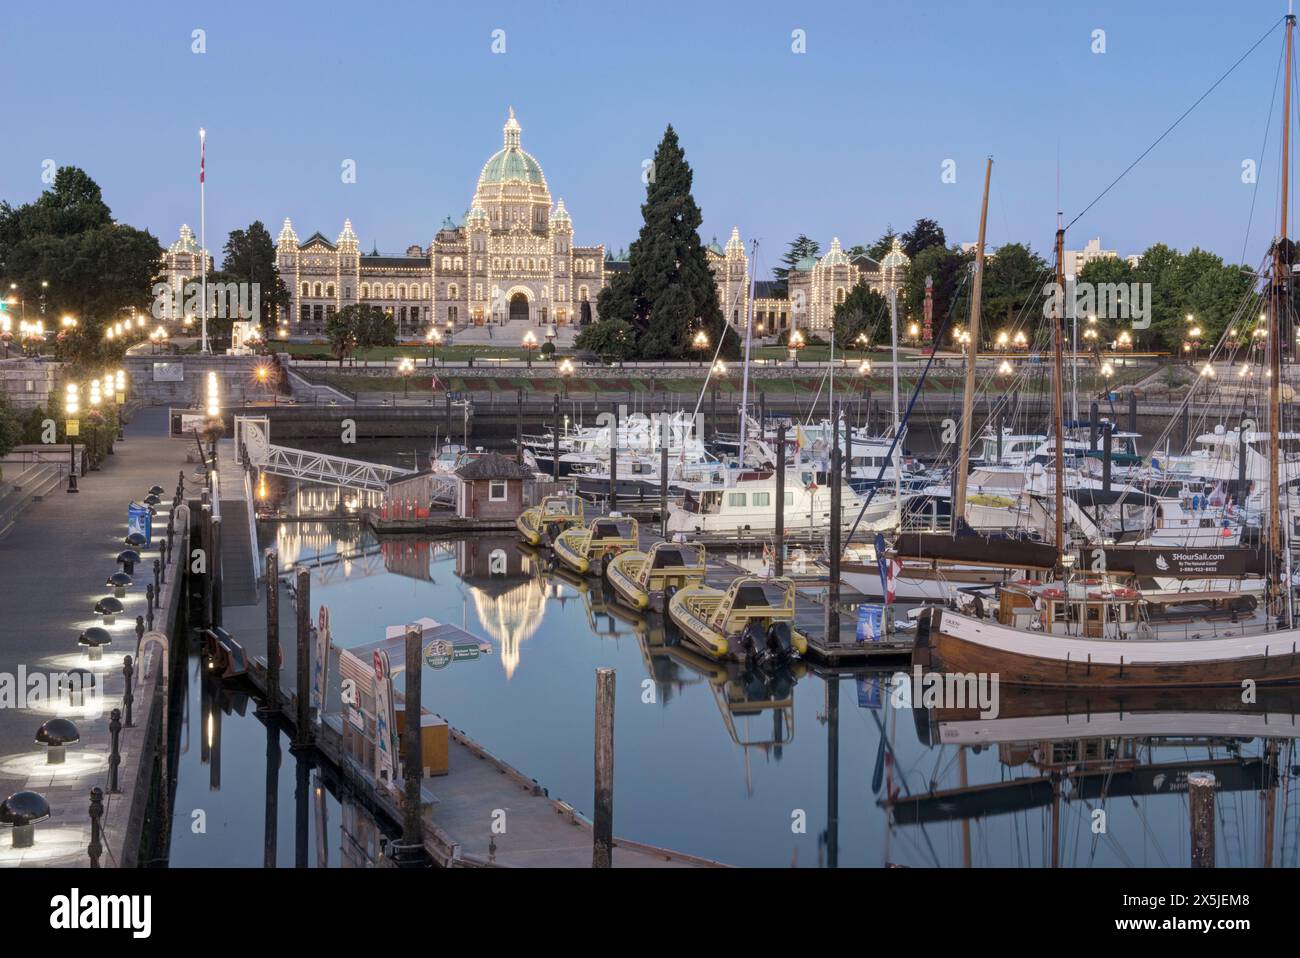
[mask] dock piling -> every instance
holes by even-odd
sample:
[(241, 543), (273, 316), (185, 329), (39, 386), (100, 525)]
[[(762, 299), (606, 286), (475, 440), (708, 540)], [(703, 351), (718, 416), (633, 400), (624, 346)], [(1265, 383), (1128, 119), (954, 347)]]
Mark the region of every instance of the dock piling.
[(785, 446), (786, 426), (783, 422), (777, 427), (776, 470), (775, 476), (776, 488), (774, 543), (774, 556), (775, 574), (778, 578), (783, 575), (784, 567), (784, 512), (786, 457)]
[(404, 713), (405, 730), (403, 773), (403, 831), (401, 843), (394, 848), (395, 859), (401, 867), (422, 867), (427, 864), (423, 844), (421, 798), (422, 777), (421, 706), (422, 675), (421, 642), (424, 629), (418, 624), (407, 624), (405, 638)]
[(837, 440), (831, 448), (830, 477), (830, 502), (828, 591), (825, 624), (827, 644), (839, 644), (839, 589), (842, 522), (842, 488), (839, 475), (841, 454), (840, 447)]
[(295, 686), (297, 690), (297, 713), (294, 746), (306, 746), (310, 744), (310, 724), (309, 713), (310, 693), (309, 689), (311, 628), (310, 623), (310, 571), (301, 568), (297, 575), (296, 602), (297, 649)]
[(595, 787), (593, 826), (593, 868), (611, 868), (613, 808), (614, 742), (615, 670), (611, 668), (596, 669)]
[(278, 598), (278, 553), (270, 548), (265, 554), (264, 574), (266, 591), (266, 687), (265, 708), (268, 713), (275, 714), (280, 709), (280, 652)]
[(660, 505), (661, 537), (667, 540), (668, 494), (668, 447), (666, 443), (660, 449)]
[(1187, 777), (1190, 817), (1191, 841), (1191, 868), (1215, 868), (1215, 818), (1214, 813), (1216, 780), (1212, 772), (1190, 772)]
[(552, 476), (557, 483), (560, 476), (560, 433), (561, 429), (560, 408), (560, 397), (557, 393), (553, 398), (552, 456)]

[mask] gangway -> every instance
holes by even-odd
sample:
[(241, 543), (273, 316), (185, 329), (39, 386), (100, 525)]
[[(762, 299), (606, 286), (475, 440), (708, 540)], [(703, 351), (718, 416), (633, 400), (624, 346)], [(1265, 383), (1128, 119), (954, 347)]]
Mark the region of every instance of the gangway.
[(270, 442), (269, 417), (236, 416), (235, 433), (237, 461), (245, 462), (267, 474), (347, 488), (383, 492), (392, 480), (412, 474), (413, 470), (276, 445)]

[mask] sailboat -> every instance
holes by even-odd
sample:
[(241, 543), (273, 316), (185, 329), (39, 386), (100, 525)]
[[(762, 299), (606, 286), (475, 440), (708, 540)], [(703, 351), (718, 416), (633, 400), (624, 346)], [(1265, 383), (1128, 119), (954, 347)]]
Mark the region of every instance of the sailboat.
[[(1058, 582), (1021, 582), (1000, 588), (993, 618), (948, 608), (928, 608), (919, 616), (913, 663), (944, 672), (992, 674), (1013, 685), (1080, 688), (1243, 687), (1300, 681), (1300, 630), (1294, 627), (1286, 532), (1280, 507), (1282, 479), (1279, 442), (1269, 443), (1266, 563), (1269, 585), (1265, 604), (1230, 590), (1152, 598), (1130, 589), (1114, 589), (1088, 571), (1075, 572), (1077, 558), (1067, 541), (1064, 473), (1063, 342), (1065, 331), (1063, 258), (1065, 228), (1058, 213), (1055, 248), (1055, 308), (1052, 313), (1053, 349), (1054, 511)], [(1294, 14), (1286, 16), (1280, 231), (1273, 244), (1269, 294), (1268, 381), (1269, 432), (1281, 435), (1282, 342), (1291, 270), (1287, 229)]]

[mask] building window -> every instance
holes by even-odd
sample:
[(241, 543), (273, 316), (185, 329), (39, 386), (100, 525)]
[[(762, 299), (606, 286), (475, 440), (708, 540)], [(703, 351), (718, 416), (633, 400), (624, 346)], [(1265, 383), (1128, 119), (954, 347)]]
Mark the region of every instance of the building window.
[(422, 297), (429, 300), (431, 288), (429, 283), (423, 283), (422, 286)]
[(316, 283), (315, 288), (314, 295), (317, 297), (321, 297), (323, 294), (322, 287), (322, 283)]
[(507, 492), (507, 482), (504, 480), (491, 480), (489, 484), (489, 501), (494, 502), (499, 502), (506, 501), (508, 497)]
[(334, 297), (335, 293), (334, 284), (329, 284), (326, 288), (325, 294), (329, 297)]
[(459, 292), (458, 285), (454, 283), (448, 285), (448, 298), (454, 300), (459, 299)]
[(312, 318), (314, 322), (318, 324), (323, 322), (323, 307), (320, 305), (316, 305), (312, 307)]
[(343, 295), (345, 299), (351, 298), (351, 290), (350, 286), (345, 286)]
[(386, 285), (385, 298), (391, 299), (395, 298), (395, 289), (394, 284), (390, 283)]
[(310, 287), (308, 283), (304, 282), (301, 288), (301, 295), (305, 297), (310, 295)]
[(463, 259), (460, 257), (456, 257), (454, 260), (454, 271), (460, 272), (463, 268)]
[(451, 262), (450, 257), (446, 256), (442, 256), (442, 270), (450, 270), (451, 266), (450, 264)]
[(369, 284), (363, 283), (360, 287), (360, 297), (363, 299), (369, 298), (370, 293), (370, 289)]
[(447, 317), (450, 322), (454, 324), (458, 321), (458, 307), (453, 305), (448, 307), (447, 313)]
[(305, 323), (310, 320), (311, 311), (311, 307), (305, 303), (300, 306), (300, 322)]
[(476, 271), (481, 271), (483, 267), (482, 266), (482, 258), (476, 258), (475, 263), (475, 267), (474, 267)]
[(582, 285), (579, 289), (579, 299), (582, 303), (588, 301), (588, 297), (589, 293), (587, 285)]

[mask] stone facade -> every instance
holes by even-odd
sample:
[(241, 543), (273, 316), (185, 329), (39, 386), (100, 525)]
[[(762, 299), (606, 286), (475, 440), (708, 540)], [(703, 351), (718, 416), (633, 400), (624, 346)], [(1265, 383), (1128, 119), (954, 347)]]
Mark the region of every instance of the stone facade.
[[(55, 393), (59, 375), (65, 364), (21, 358), (0, 359), (0, 392), (5, 395), (16, 410), (22, 413), (38, 408), (51, 409), (51, 396)], [(55, 395), (55, 402), (61, 398)]]
[(334, 242), (318, 232), (301, 241), (287, 218), (277, 240), (278, 270), (291, 295), (290, 332), (298, 335), (323, 336), (328, 315), (358, 301), (377, 305), (394, 315), (400, 339), (421, 339), (435, 323), (440, 329), (490, 325), (523, 327), (568, 326), (596, 320), (595, 299), (605, 283), (604, 246), (574, 246), (572, 221), (562, 199), (553, 204), (540, 164), (521, 148), (521, 128), (512, 109), (503, 130), (503, 147), (485, 162), (469, 209), (461, 223), (446, 218), (427, 249), (414, 244), (401, 256), (363, 254), (349, 219)]

